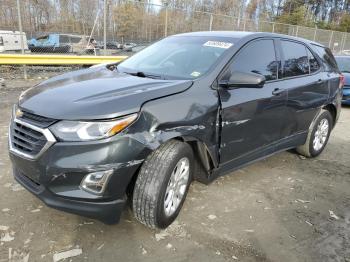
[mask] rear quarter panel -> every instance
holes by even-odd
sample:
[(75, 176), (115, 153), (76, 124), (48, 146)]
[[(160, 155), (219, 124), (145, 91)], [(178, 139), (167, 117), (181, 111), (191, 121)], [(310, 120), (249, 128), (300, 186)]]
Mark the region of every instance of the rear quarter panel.
[(342, 90), (343, 89), (339, 88), (340, 82), (339, 73), (329, 73), (330, 77), (329, 86), (329, 93), (330, 91), (329, 99), (327, 102), (327, 104), (332, 104), (335, 106), (336, 110), (336, 114), (335, 123), (338, 121), (340, 114), (341, 110)]

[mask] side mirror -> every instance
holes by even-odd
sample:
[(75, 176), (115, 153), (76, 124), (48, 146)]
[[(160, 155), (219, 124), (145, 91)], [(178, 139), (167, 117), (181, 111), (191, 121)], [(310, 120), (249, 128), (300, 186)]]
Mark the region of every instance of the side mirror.
[(266, 81), (265, 76), (258, 74), (254, 73), (238, 72), (238, 71), (232, 73), (228, 81), (222, 81), (219, 85), (228, 88), (236, 88), (262, 88)]

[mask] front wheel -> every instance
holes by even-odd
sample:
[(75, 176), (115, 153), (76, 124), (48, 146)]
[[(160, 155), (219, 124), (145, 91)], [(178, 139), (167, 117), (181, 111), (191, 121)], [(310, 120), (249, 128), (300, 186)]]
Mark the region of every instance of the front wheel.
[(333, 127), (333, 118), (329, 111), (323, 109), (313, 123), (309, 131), (307, 139), (305, 144), (296, 148), (297, 152), (302, 155), (306, 157), (315, 157), (319, 155), (324, 149), (328, 141), (331, 131)]
[(177, 218), (187, 194), (192, 179), (193, 165), (193, 153), (191, 147), (186, 143), (173, 140), (161, 146), (151, 154), (145, 161), (141, 168), (136, 181), (133, 193), (133, 211), (137, 220), (151, 228), (166, 228)]

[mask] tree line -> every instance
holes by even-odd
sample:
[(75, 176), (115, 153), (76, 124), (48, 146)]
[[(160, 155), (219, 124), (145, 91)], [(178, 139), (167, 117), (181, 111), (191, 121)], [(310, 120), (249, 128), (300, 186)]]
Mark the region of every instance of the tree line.
[[(140, 1), (122, 0), (107, 0), (107, 32), (109, 38), (115, 38), (142, 39), (151, 41), (163, 36), (165, 32), (165, 16), (168, 20), (167, 29), (169, 34), (183, 31), (208, 30), (209, 24), (213, 26), (212, 30), (233, 30), (237, 29), (231, 25), (247, 19), (255, 23), (266, 21), (336, 30), (350, 33), (350, 7), (349, 0), (247, 0), (243, 1), (235, 0), (157, 0)], [(36, 36), (45, 32), (56, 32), (75, 33), (89, 35), (94, 27), (93, 35), (97, 38), (101, 38), (103, 31), (103, 16), (104, 0), (20, 0), (20, 4), (23, 27), (27, 34)], [(15, 0), (0, 0), (0, 30), (18, 30), (17, 6)], [(210, 13), (216, 14), (210, 18)]]

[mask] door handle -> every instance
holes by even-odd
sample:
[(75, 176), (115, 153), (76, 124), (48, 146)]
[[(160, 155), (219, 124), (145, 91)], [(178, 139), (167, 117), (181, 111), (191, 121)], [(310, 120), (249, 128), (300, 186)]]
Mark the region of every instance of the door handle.
[(272, 92), (273, 93), (271, 94), (276, 96), (281, 94), (284, 90), (279, 88), (275, 88)]
[(316, 83), (319, 84), (323, 83), (325, 81), (321, 79), (318, 79)]

